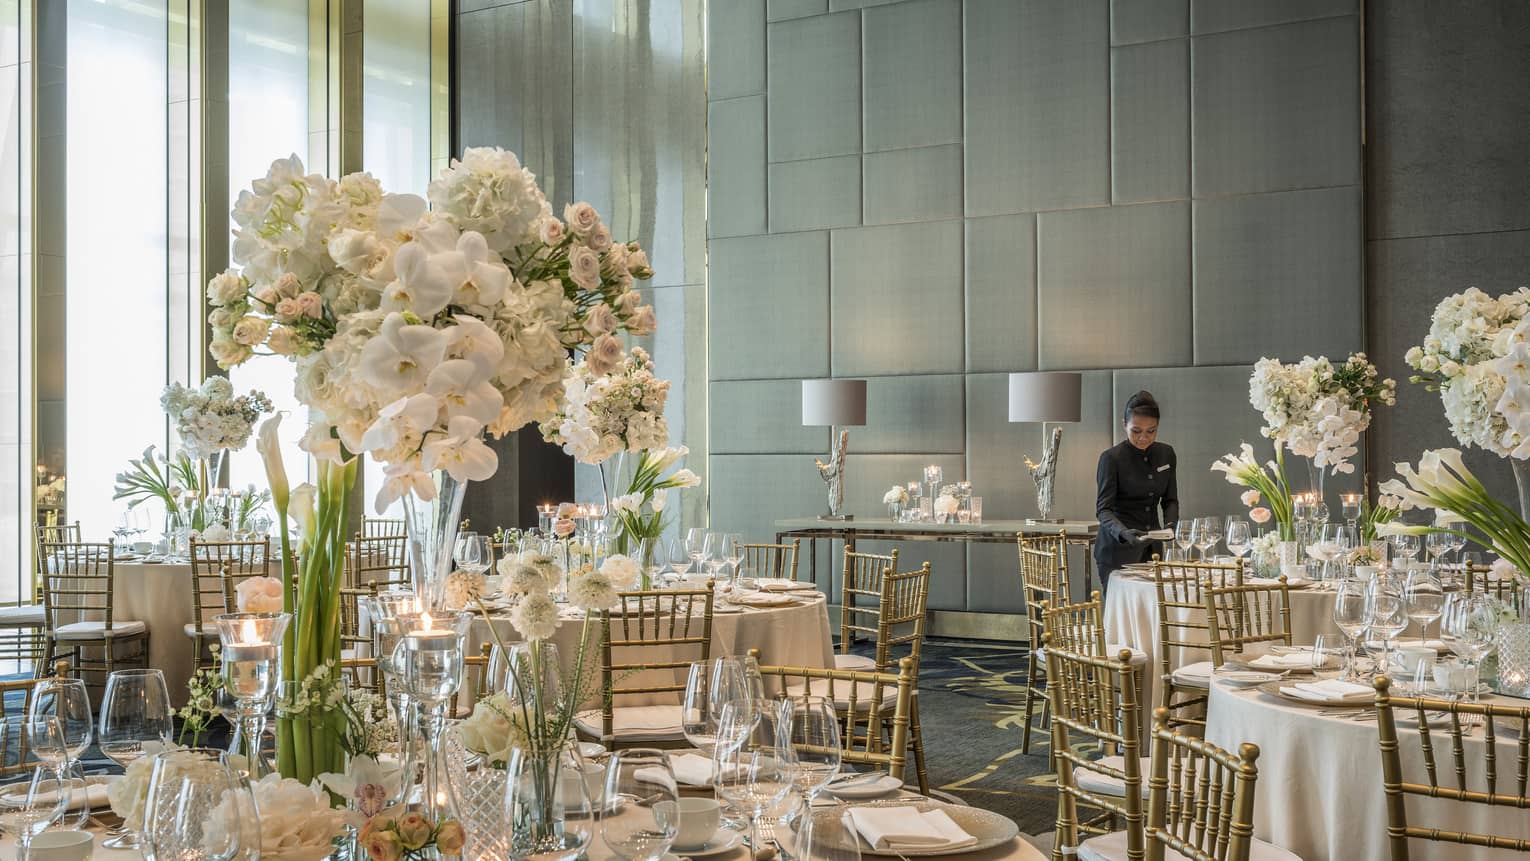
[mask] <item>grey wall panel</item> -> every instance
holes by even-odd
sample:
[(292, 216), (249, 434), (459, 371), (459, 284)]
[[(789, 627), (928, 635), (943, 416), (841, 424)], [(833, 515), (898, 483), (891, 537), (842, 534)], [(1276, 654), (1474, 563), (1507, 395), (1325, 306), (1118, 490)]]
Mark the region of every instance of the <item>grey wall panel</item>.
[(1409, 3), (1372, 4), (1366, 28), (1368, 81), (1367, 229), (1371, 237), (1382, 238), (1530, 228), (1530, 160), (1523, 157), (1524, 144), (1530, 137), (1530, 4), (1489, 2), (1436, 5)]
[(970, 606), (983, 608), (986, 612), (1021, 614), (1026, 611), (1018, 564), (1018, 550), (1015, 544), (973, 544), (968, 547), (967, 569), (968, 573), (967, 589)]
[(902, 2), (902, 0), (829, 0), (830, 8), (831, 11), (837, 11), (872, 7), (894, 3)]
[(1036, 368), (1035, 215), (1025, 214), (972, 219), (966, 222), (966, 258), (967, 366), (970, 371), (1018, 371)]
[(723, 454), (746, 453), (793, 453), (823, 457), (828, 450), (830, 439), (829, 428), (805, 426), (801, 424), (801, 384), (799, 380), (716, 381), (710, 386), (711, 434), (711, 451)]
[(1192, 29), (1195, 34), (1201, 34), (1234, 29), (1255, 27), (1357, 13), (1357, 0), (1192, 0)]
[[(972, 605), (968, 599), (965, 546), (957, 543), (918, 542), (862, 541), (855, 546), (858, 552), (888, 554), (894, 548), (899, 550), (898, 568), (902, 571), (915, 570), (927, 561), (932, 565), (928, 606), (930, 610), (965, 610)], [(842, 579), (837, 571), (836, 584)]]
[(962, 85), (961, 0), (918, 0), (863, 12), (864, 64), (864, 147), (868, 152), (960, 142), (962, 138), (961, 97)]
[(709, 42), (707, 69), (708, 98), (715, 100), (764, 93), (766, 88), (766, 68), (765, 55), (766, 33), (765, 0), (730, 0), (730, 2), (709, 4), (707, 9)]
[(1263, 355), (1295, 360), (1306, 354), (1341, 357), (1362, 347), (1361, 297), (1355, 286), (1361, 281), (1360, 188), (1350, 187), (1201, 200), (1194, 203), (1195, 293), (1195, 355), (1197, 364), (1252, 363)]
[(1176, 39), (1112, 49), (1112, 185), (1114, 203), (1186, 198), (1190, 192), (1189, 39)]
[(809, 458), (799, 455), (754, 454), (748, 455), (722, 454), (711, 457), (711, 482), (707, 489), (711, 497), (710, 527), (717, 531), (742, 533), (751, 542), (773, 541), (775, 533), (775, 521), (783, 517), (809, 516), (825, 510), (825, 486)]
[(769, 128), (769, 157), (774, 162), (858, 153), (861, 147), (860, 14), (844, 13), (768, 24)]
[(1130, 43), (1154, 41), (1182, 36), (1188, 33), (1188, 0), (1112, 0), (1111, 11), (1111, 42), (1117, 45)]
[[(1392, 464), (1401, 460), (1416, 464), (1419, 454), (1427, 448), (1462, 447), (1449, 432), (1439, 394), (1405, 382), (1410, 372), (1401, 358), (1409, 347), (1421, 344), (1429, 329), (1432, 312), (1442, 298), (1474, 285), (1493, 297), (1525, 286), (1530, 268), (1530, 230), (1484, 234), (1377, 241), (1368, 244), (1369, 274), (1373, 292), (1367, 314), (1371, 354), (1384, 374), (1399, 379), (1398, 406), (1378, 412), (1371, 438), (1377, 454), (1371, 463), (1379, 478), (1393, 477)], [(1466, 448), (1468, 464), (1500, 500), (1515, 500), (1512, 475), (1497, 456)]]
[(785, 232), (822, 228), (856, 226), (861, 223), (862, 178), (860, 156), (841, 157), (770, 164), (769, 169), (769, 224), (771, 232)]
[(936, 452), (960, 455), (964, 450), (964, 397), (963, 376), (954, 374), (910, 377), (873, 377), (868, 382), (866, 426), (852, 429), (851, 452), (866, 453)]
[(1043, 368), (1096, 368), (1190, 364), (1191, 358), (1190, 287), (1190, 209), (1188, 201), (1043, 213), (1038, 216), (1039, 365)]
[(962, 148), (959, 144), (935, 147), (868, 153), (865, 157), (865, 222), (874, 224), (959, 218), (962, 213)]
[(949, 373), (962, 371), (962, 224), (957, 221), (844, 229), (832, 233), (832, 353), (834, 377), (918, 373)]
[(752, 235), (766, 232), (767, 207), (765, 141), (761, 131), (764, 127), (766, 112), (764, 95), (713, 102), (708, 105), (708, 193), (707, 224), (708, 234), (714, 237)]
[(965, 8), (964, 29), (966, 166), (965, 170), (967, 215), (983, 215), (1108, 203), (1109, 197), (1109, 80), (1108, 69), (1109, 9), (1106, 0), (1078, 0), (1059, 4), (1042, 0), (971, 0)]
[(827, 0), (768, 0), (767, 13), (769, 22), (820, 14), (828, 11)]
[[(1040, 460), (1044, 440), (1040, 423), (1008, 423), (1007, 374), (972, 374), (967, 376), (967, 471), (974, 477), (974, 494), (984, 497), (985, 518), (992, 520), (1038, 517), (1036, 487), (1023, 459)], [(1081, 423), (1064, 424), (1052, 516), (1073, 519), (1093, 519), (1095, 495), (1094, 478), (1099, 454), (1115, 443), (1112, 429), (1117, 423), (1110, 371), (1097, 371), (1084, 373)]]
[(710, 373), (712, 379), (783, 378), (810, 378), (828, 376), (828, 236), (823, 233), (800, 233), (777, 236), (713, 240), (710, 247)]
[(1194, 187), (1196, 196), (1203, 196), (1351, 184), (1359, 182), (1359, 141), (1358, 20), (1353, 16), (1221, 34), (1193, 39)]

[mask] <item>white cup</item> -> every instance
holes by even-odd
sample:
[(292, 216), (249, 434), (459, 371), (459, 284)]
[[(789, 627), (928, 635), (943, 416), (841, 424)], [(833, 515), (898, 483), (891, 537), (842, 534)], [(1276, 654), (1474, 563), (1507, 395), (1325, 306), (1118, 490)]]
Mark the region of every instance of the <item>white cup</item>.
[(681, 797), (677, 803), (680, 814), (679, 829), (673, 845), (677, 850), (696, 850), (707, 844), (717, 832), (720, 826), (721, 818), (719, 803), (713, 799), (697, 797)]
[(1452, 693), (1468, 693), (1475, 689), (1478, 681), (1478, 674), (1475, 667), (1468, 667), (1457, 661), (1436, 663), (1433, 668), (1433, 676), (1435, 683), (1440, 689)]
[(1401, 666), (1406, 678), (1411, 678), (1415, 675), (1420, 664), (1432, 664), (1438, 655), (1434, 649), (1422, 646), (1407, 646), (1396, 650), (1397, 659)]
[(34, 861), (86, 861), (91, 857), (94, 841), (94, 835), (88, 832), (78, 831), (46, 831), (32, 838), (31, 847), (31, 856)]
[(147, 541), (141, 541), (133, 543), (133, 548), (135, 552), (141, 555), (148, 555), (154, 548), (154, 543)]

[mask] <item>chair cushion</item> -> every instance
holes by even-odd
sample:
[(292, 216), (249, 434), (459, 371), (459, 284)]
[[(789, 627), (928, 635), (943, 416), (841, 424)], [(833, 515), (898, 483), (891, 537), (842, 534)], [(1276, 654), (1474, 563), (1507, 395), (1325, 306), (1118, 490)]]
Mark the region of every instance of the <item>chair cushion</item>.
[[(806, 693), (812, 696), (829, 698), (832, 682), (833, 700), (837, 709), (848, 709), (850, 701), (850, 687), (848, 682), (842, 680), (812, 679), (807, 692), (801, 684), (787, 686), (786, 695), (790, 698), (800, 698)], [(855, 687), (856, 712), (870, 712), (876, 685), (868, 682), (856, 682)], [(882, 708), (889, 718), (896, 706), (897, 696), (897, 685), (885, 683), (882, 687)]]
[[(202, 626), (200, 635), (204, 637), (219, 638), (220, 634), (218, 626), (213, 623), (209, 623)], [(185, 623), (183, 626), (183, 634), (188, 637), (195, 637), (198, 633), (196, 623)]]
[[(655, 705), (651, 706), (618, 706), (613, 709), (613, 733), (617, 741), (625, 742), (666, 741), (685, 738), (681, 726), (681, 710), (679, 705)], [(597, 738), (601, 737), (603, 724), (601, 710), (588, 710), (577, 715), (575, 721), (576, 727), (587, 735)]]
[(835, 665), (836, 669), (874, 671), (876, 670), (875, 658), (868, 656), (849, 654), (835, 654)]
[(1210, 661), (1203, 661), (1181, 667), (1173, 671), (1172, 680), (1175, 685), (1205, 689), (1209, 689), (1212, 670), (1212, 665)]
[[(1127, 835), (1124, 830), (1088, 839), (1078, 847), (1077, 857), (1083, 861), (1124, 861), (1127, 857)], [(1255, 838), (1251, 843), (1250, 861), (1301, 861), (1299, 856), (1289, 851)], [(1163, 858), (1167, 861), (1188, 861), (1187, 856), (1165, 846)]]
[(31, 604), (12, 607), (0, 607), (0, 627), (39, 627), (45, 625), (45, 614), (44, 607), (39, 604)]
[(106, 630), (103, 620), (76, 622), (61, 626), (52, 633), (56, 640), (83, 640), (104, 639), (110, 637), (122, 637), (145, 633), (147, 629), (144, 622), (129, 620), (114, 620), (110, 631)]
[[(1083, 767), (1076, 767), (1072, 773), (1075, 784), (1086, 791), (1106, 796), (1125, 797), (1125, 783), (1120, 780)], [(1145, 799), (1148, 794), (1147, 779), (1150, 769), (1150, 758), (1141, 756), (1139, 773), (1141, 777), (1140, 795)], [(1098, 761), (1101, 765), (1124, 771), (1125, 759), (1120, 756), (1107, 756)]]

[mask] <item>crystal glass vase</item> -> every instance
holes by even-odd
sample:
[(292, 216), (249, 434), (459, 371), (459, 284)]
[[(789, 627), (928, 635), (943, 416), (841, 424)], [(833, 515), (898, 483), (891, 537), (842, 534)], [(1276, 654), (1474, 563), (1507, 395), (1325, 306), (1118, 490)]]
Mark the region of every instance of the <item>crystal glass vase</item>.
[(1521, 697), (1530, 696), (1530, 623), (1517, 622), (1502, 625), (1497, 636), (1498, 674), (1499, 688), (1501, 692)]
[(432, 476), (436, 491), (432, 500), (421, 500), (413, 491), (404, 497), (405, 523), (408, 540), (408, 558), (414, 589), (426, 608), (442, 607), (444, 603), (444, 584), (453, 567), (453, 550), (460, 526), (462, 506), (469, 482), (456, 480), (444, 470), (437, 470)]

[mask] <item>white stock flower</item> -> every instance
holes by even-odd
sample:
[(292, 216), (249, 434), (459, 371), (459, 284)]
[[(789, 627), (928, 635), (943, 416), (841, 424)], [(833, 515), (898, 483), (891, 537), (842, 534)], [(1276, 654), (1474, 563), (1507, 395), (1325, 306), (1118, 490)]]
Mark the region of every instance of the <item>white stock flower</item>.
[(605, 573), (591, 572), (572, 579), (569, 588), (568, 599), (570, 604), (577, 608), (590, 612), (611, 609), (619, 603), (618, 591)]
[(468, 606), (476, 599), (487, 595), (485, 576), (481, 573), (462, 571), (455, 571), (448, 575), (444, 584), (444, 600), (448, 609), (461, 610)]
[(621, 590), (629, 590), (636, 586), (641, 575), (641, 567), (637, 561), (625, 555), (615, 554), (606, 558), (600, 567), (599, 573), (608, 579), (614, 588)]

